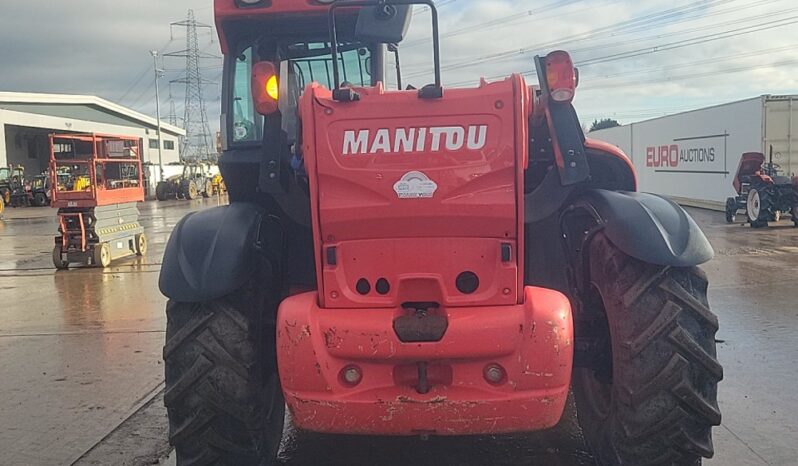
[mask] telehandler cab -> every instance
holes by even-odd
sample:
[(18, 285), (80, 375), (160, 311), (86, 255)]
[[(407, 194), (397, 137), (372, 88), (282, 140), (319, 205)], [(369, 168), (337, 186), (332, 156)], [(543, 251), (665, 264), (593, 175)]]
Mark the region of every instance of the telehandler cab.
[[(272, 0), (215, 0), (215, 13), (225, 60), (222, 122), (224, 151), (219, 162), (232, 204), (187, 215), (174, 230), (166, 249), (159, 287), (169, 299), (165, 362), (170, 434), (180, 464), (275, 464), (287, 407), (297, 428), (324, 433), (412, 436), (490, 434), (544, 430), (559, 423), (569, 391), (573, 387), (579, 420), (592, 453), (601, 464), (696, 464), (713, 454), (711, 427), (721, 423), (716, 387), (722, 376), (714, 339), (719, 324), (707, 305), (707, 278), (697, 266), (713, 258), (712, 248), (694, 221), (671, 200), (636, 192), (636, 175), (628, 158), (612, 145), (584, 138), (573, 104), (578, 78), (568, 53), (557, 51), (536, 59), (540, 86), (528, 86), (520, 75), (462, 90), (442, 87), (437, 12), (432, 0), (358, 1)], [(389, 90), (386, 85), (386, 50), (400, 47), (415, 4), (428, 6), (433, 20), (434, 83), (417, 89)]]

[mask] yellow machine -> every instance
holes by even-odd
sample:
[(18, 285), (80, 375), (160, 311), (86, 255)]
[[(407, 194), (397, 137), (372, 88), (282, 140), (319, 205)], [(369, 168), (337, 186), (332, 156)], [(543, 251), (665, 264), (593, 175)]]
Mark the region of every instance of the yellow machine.
[(221, 195), (227, 192), (226, 187), (223, 177), (219, 174), (217, 174), (212, 177), (212, 191), (213, 195)]

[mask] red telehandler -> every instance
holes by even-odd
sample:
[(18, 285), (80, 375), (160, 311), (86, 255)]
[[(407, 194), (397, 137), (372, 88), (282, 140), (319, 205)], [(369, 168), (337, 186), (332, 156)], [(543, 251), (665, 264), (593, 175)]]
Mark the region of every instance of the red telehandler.
[[(587, 444), (600, 464), (697, 464), (713, 454), (711, 427), (721, 424), (716, 385), (723, 378), (714, 339), (719, 323), (707, 304), (707, 277), (697, 266), (713, 258), (712, 248), (694, 221), (677, 205), (659, 196), (636, 193), (636, 176), (629, 159), (614, 146), (585, 138), (572, 103), (578, 78), (568, 53), (557, 51), (536, 59), (540, 86), (528, 86), (520, 75), (466, 89), (446, 89), (442, 86), (437, 11), (432, 0), (358, 1), (272, 0), (216, 0), (215, 11), (224, 56), (223, 153), (219, 161), (232, 204), (188, 215), (174, 229), (165, 252), (159, 288), (169, 298), (165, 361), (170, 436), (180, 464), (275, 464), (287, 407), (296, 428), (325, 433), (409, 436), (499, 434), (547, 429), (559, 423), (571, 386)], [(390, 91), (386, 86), (386, 53), (399, 50), (415, 3), (428, 6), (433, 20), (434, 84)]]

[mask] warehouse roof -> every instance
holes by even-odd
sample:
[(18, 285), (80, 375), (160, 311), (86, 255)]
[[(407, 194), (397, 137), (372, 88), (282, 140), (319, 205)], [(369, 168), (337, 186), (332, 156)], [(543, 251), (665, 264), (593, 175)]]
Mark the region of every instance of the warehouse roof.
[[(144, 126), (153, 129), (157, 128), (157, 120), (154, 118), (96, 96), (10, 92), (0, 92), (0, 110), (7, 110), (20, 112), (46, 115), (127, 126)], [(184, 136), (186, 132), (182, 129), (162, 122), (161, 126), (164, 132), (175, 135)]]

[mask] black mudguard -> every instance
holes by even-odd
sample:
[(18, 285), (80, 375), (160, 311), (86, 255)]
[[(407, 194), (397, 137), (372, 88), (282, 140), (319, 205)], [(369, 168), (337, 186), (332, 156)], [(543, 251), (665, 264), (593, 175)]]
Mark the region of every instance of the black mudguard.
[(608, 237), (617, 247), (630, 256), (645, 262), (664, 266), (687, 267), (696, 266), (707, 262), (714, 257), (714, 252), (710, 243), (693, 219), (678, 205), (666, 198), (652, 194), (631, 192), (619, 192), (603, 190), (591, 190), (581, 196), (575, 205), (590, 209), (596, 215), (603, 230)]
[(182, 302), (202, 302), (220, 298), (242, 288), (262, 264), (257, 263), (263, 258), (262, 229), (274, 230), (262, 227), (267, 218), (255, 204), (234, 203), (229, 205), (189, 214), (180, 221), (174, 230), (166, 246), (159, 282), (160, 291), (170, 299)]

